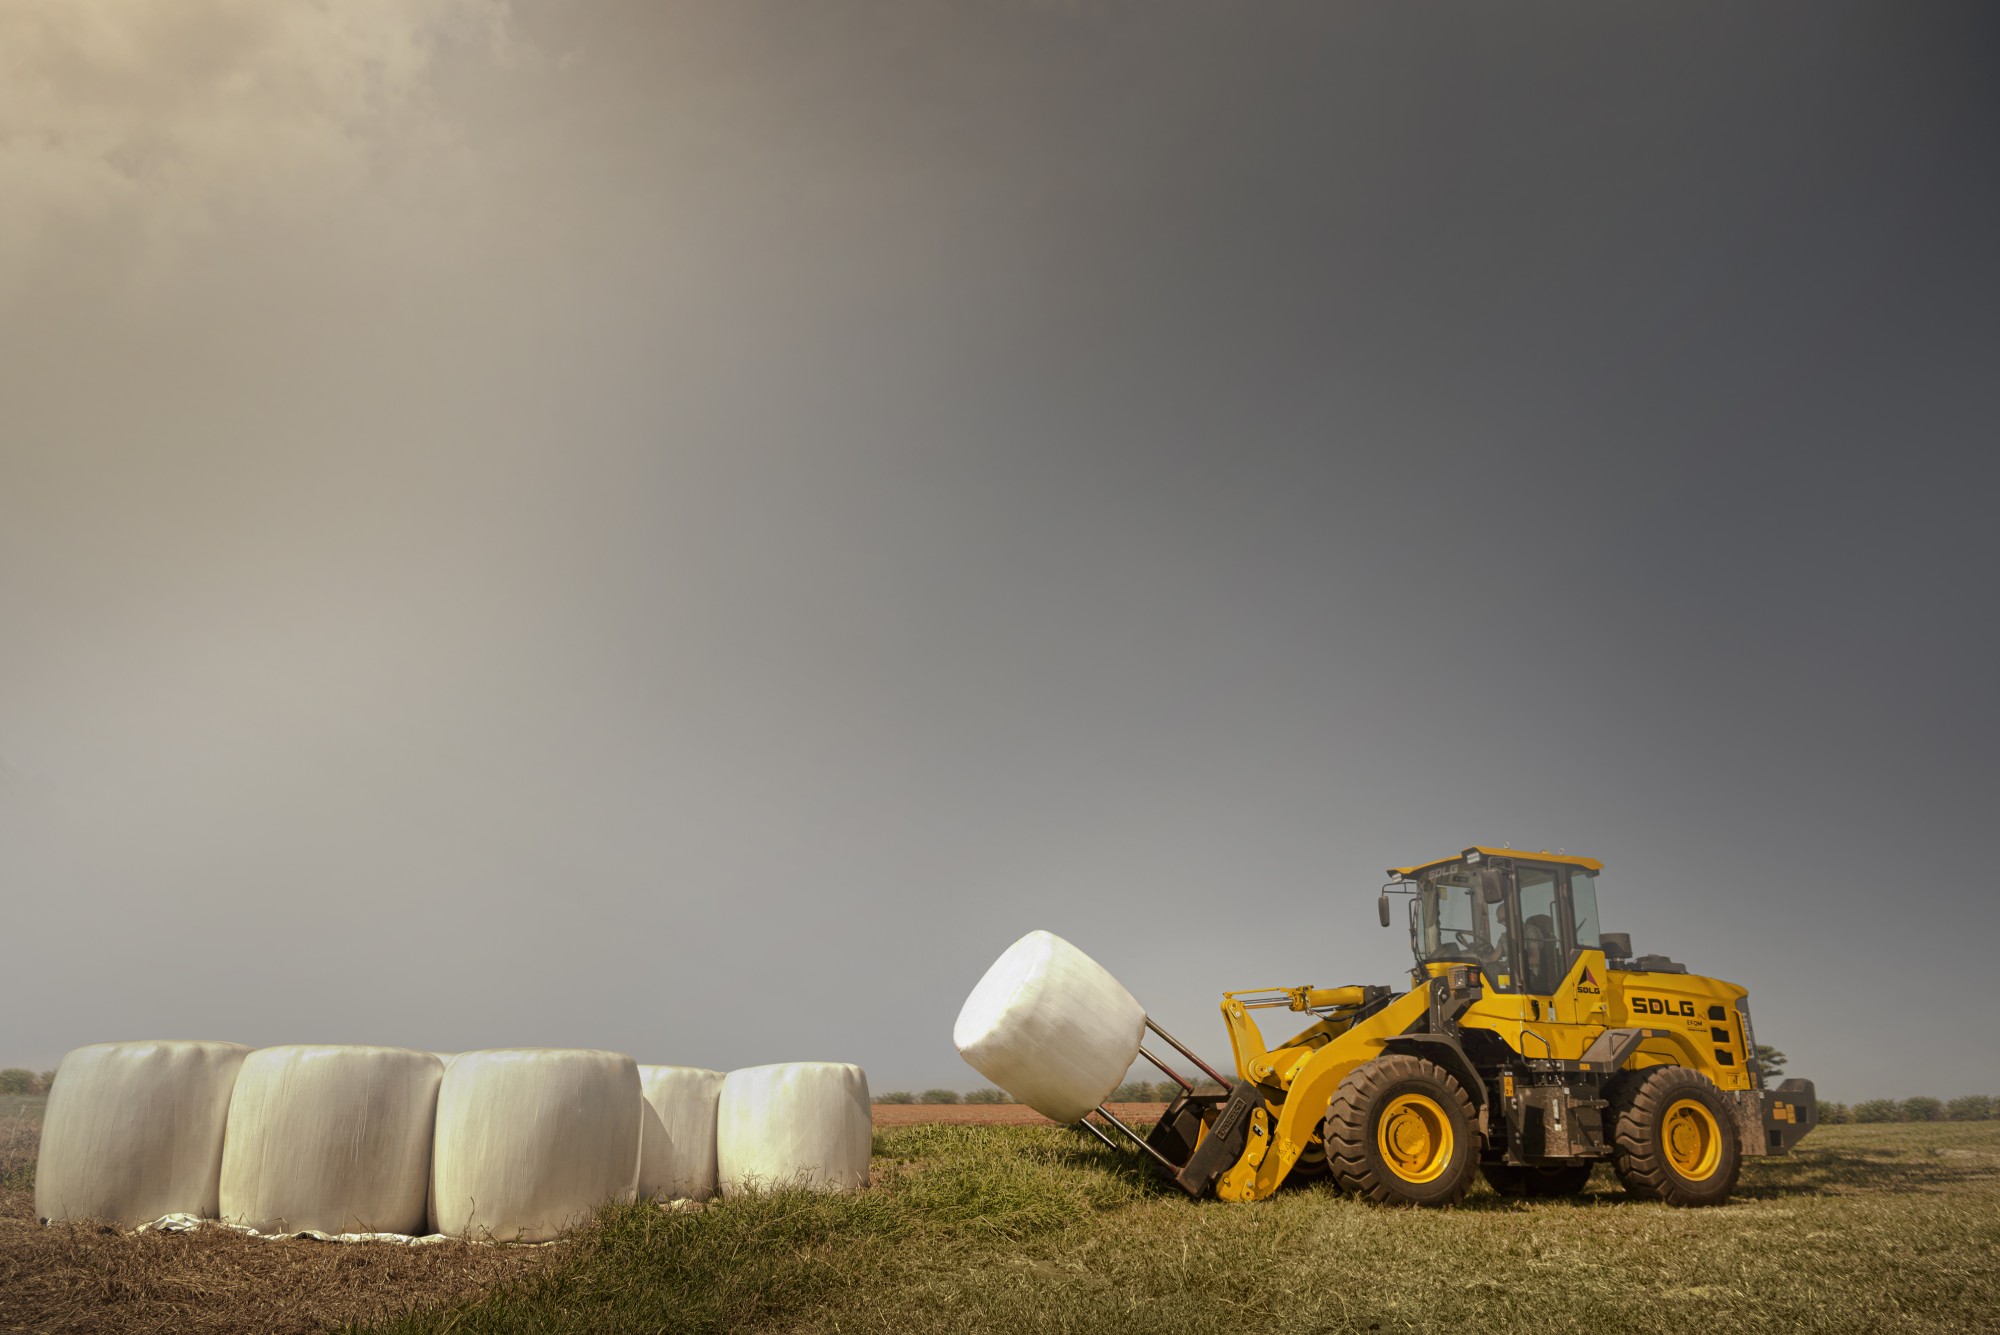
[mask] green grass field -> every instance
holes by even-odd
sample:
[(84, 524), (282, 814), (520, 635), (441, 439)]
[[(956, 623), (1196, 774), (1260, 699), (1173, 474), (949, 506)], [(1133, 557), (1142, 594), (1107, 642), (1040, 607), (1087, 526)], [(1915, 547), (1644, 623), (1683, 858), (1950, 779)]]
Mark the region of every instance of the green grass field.
[(1157, 1187), (1138, 1165), (1063, 1129), (920, 1125), (877, 1134), (879, 1189), (849, 1198), (781, 1195), (674, 1215), (650, 1206), (611, 1208), (551, 1268), (466, 1305), (416, 1312), (381, 1329), (401, 1335), (544, 1331), (1201, 1331), (1377, 1332), (1455, 1329), (1540, 1332), (1953, 1331), (2000, 1329), (2000, 1123), (1829, 1127), (1816, 1132), (1794, 1159), (1752, 1161), (1731, 1206), (1695, 1212), (1627, 1201), (1605, 1170), (1578, 1201), (1508, 1203), (1479, 1187), (1464, 1207), (1446, 1212), (1385, 1211), (1307, 1187), (1252, 1206), (1190, 1201)]

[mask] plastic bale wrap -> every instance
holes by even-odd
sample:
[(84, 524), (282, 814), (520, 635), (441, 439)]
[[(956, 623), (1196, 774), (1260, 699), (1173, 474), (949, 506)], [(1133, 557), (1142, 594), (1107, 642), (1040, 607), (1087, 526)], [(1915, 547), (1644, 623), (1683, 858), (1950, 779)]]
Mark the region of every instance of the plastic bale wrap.
[(642, 1065), (639, 1069), (644, 1101), (638, 1195), (649, 1198), (707, 1200), (717, 1192), (717, 1117), (720, 1092), (726, 1078), (724, 1072), (676, 1066)]
[(544, 1242), (581, 1221), (605, 1201), (634, 1199), (638, 1167), (642, 1097), (637, 1067), (629, 1056), (594, 1050), (510, 1049), (460, 1053), (445, 1070), (438, 1099), (432, 1166), (432, 1227), (435, 1232), (507, 1241)]
[[(433, 1221), (436, 1219), (434, 1174), (432, 1174), (432, 1181), (427, 1192), (426, 1207), (426, 1218)], [(430, 1055), (437, 1059), (446, 1070), (461, 1053), (455, 1052), (430, 1051)]]
[(46, 1106), (36, 1174), (35, 1209), (46, 1220), (103, 1218), (129, 1228), (172, 1214), (217, 1218), (225, 1125), (237, 1072), (251, 1048), (234, 1043), (197, 1041), (145, 1041), (90, 1045), (68, 1053), (59, 1065), (56, 1083)]
[(643, 1094), (640, 1100), (640, 1147), (638, 1172), (636, 1182), (636, 1197), (643, 1200), (660, 1200), (670, 1198), (664, 1188), (664, 1180), (667, 1175), (665, 1164), (668, 1154), (667, 1132), (657, 1109)]
[(729, 1072), (718, 1100), (716, 1148), (719, 1182), (723, 1194), (804, 1186), (823, 1190), (857, 1190), (868, 1185), (873, 1132), (867, 1082), (861, 1067), (843, 1063), (806, 1062), (770, 1065)]
[(1057, 1122), (1075, 1122), (1104, 1101), (1125, 1078), (1144, 1038), (1145, 1014), (1138, 1001), (1102, 966), (1061, 937), (1039, 929), (1018, 940), (993, 964), (968, 996), (954, 1026), (954, 1042), (964, 1059), (989, 1080), (1041, 1114)]
[(221, 1219), (262, 1232), (294, 1232), (415, 1234), (426, 1229), (430, 1162), (437, 1097), (444, 1067), (432, 1054), (391, 1047), (304, 1045), (259, 1049), (244, 1060), (229, 1110), (220, 1181)]

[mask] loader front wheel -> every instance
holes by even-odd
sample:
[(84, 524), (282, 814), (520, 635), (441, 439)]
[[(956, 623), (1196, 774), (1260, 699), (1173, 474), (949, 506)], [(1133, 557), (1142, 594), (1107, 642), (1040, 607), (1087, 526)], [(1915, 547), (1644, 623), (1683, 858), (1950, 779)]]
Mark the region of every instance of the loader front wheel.
[(1729, 1112), (1709, 1079), (1690, 1067), (1660, 1066), (1624, 1074), (1607, 1092), (1614, 1134), (1614, 1167), (1627, 1192), (1637, 1198), (1690, 1207), (1725, 1204), (1734, 1189), (1741, 1167), (1740, 1149)]
[(1405, 1054), (1388, 1054), (1357, 1067), (1341, 1083), (1330, 1104), (1323, 1128), (1327, 1159), (1337, 1187), (1383, 1205), (1451, 1206), (1462, 1199), (1469, 1187), (1479, 1151), (1471, 1101), (1458, 1081), (1441, 1067), (1425, 1059)]

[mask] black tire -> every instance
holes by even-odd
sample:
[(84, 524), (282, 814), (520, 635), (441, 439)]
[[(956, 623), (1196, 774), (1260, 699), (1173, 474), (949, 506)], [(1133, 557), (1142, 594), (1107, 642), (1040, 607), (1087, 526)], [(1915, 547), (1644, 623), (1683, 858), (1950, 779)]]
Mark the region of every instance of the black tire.
[(1323, 1140), (1315, 1135), (1308, 1144), (1285, 1177), (1284, 1183), (1303, 1185), (1324, 1179), (1330, 1171)]
[(1437, 1207), (1457, 1204), (1468, 1191), (1480, 1150), (1471, 1101), (1457, 1080), (1441, 1067), (1423, 1058), (1391, 1053), (1357, 1067), (1342, 1082), (1331, 1101), (1322, 1131), (1335, 1186), (1379, 1204)]
[(1733, 1120), (1709, 1078), (1690, 1068), (1664, 1065), (1622, 1075), (1607, 1092), (1614, 1143), (1613, 1165), (1622, 1184), (1631, 1196), (1686, 1207), (1718, 1206), (1728, 1200), (1740, 1175), (1741, 1155)]
[(1499, 1195), (1509, 1198), (1548, 1198), (1576, 1196), (1583, 1192), (1595, 1167), (1594, 1161), (1549, 1167), (1508, 1165), (1496, 1163), (1481, 1164), (1481, 1172), (1487, 1182)]

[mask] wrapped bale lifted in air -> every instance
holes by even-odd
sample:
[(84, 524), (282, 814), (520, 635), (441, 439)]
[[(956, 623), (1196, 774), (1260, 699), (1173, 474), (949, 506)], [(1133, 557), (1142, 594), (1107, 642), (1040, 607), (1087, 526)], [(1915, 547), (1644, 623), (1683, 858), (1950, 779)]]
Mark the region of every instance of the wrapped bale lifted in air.
[[(1225, 993), (1221, 1006), (1234, 1053), (1236, 1080), (1223, 1079), (1148, 1020), (1141, 1021), (1224, 1088), (1204, 1095), (1135, 1042), (1133, 1046), (1185, 1089), (1143, 1140), (1099, 1107), (1069, 1117), (1109, 1141), (1088, 1111), (1139, 1144), (1167, 1177), (1188, 1192), (1236, 1201), (1262, 1199), (1287, 1181), (1329, 1176), (1337, 1188), (1389, 1205), (1447, 1205), (1462, 1199), (1476, 1171), (1505, 1196), (1549, 1196), (1579, 1193), (1598, 1162), (1610, 1162), (1628, 1193), (1688, 1207), (1727, 1201), (1745, 1156), (1786, 1153), (1817, 1121), (1812, 1082), (1796, 1079), (1765, 1089), (1744, 989), (1654, 955), (1632, 960), (1629, 938), (1598, 929), (1595, 859), (1474, 846), (1452, 857), (1393, 870), (1379, 906), (1382, 925), (1390, 925), (1389, 893), (1407, 894), (1414, 961), (1410, 986), (1274, 987)], [(1272, 1047), (1251, 1012), (1279, 1009), (1311, 1016), (1311, 1024)], [(968, 1060), (1004, 1087), (1014, 1088), (968, 1051)]]
[(1148, 1029), (1226, 1088), (1230, 1083), (1149, 1018), (1138, 1001), (1108, 971), (1068, 941), (1047, 931), (1034, 931), (1013, 944), (989, 969), (968, 997), (954, 1026), (954, 1043), (966, 1061), (999, 1086), (1052, 1121), (1077, 1123), (1111, 1143), (1087, 1117), (1094, 1112), (1144, 1147), (1146, 1143), (1102, 1106), (1141, 1055), (1178, 1083), (1189, 1098), (1195, 1086), (1143, 1046)]

